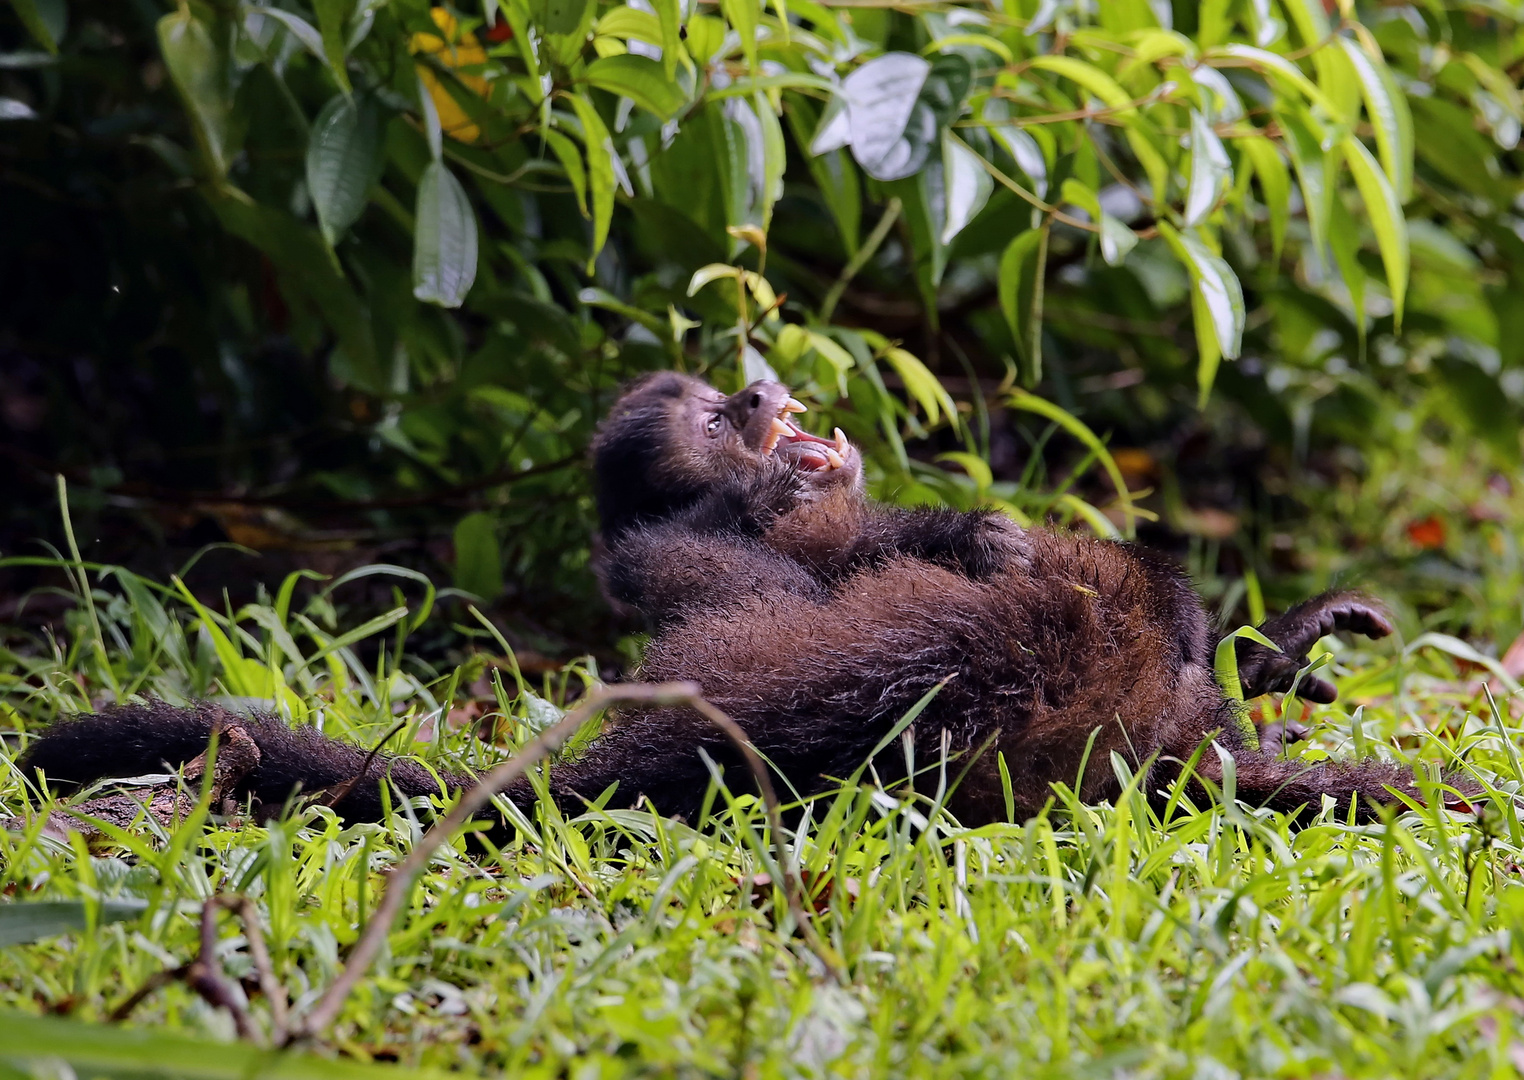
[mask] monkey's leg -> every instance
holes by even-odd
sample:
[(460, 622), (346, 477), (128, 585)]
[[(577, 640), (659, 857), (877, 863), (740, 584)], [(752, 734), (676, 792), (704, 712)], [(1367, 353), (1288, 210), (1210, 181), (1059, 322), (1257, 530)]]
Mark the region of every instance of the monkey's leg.
[[(1259, 645), (1240, 639), (1237, 645), (1240, 678), (1246, 698), (1290, 690), (1298, 670), (1308, 664), (1307, 651), (1323, 636), (1338, 631), (1350, 631), (1374, 638), (1386, 637), (1393, 629), (1386, 612), (1373, 600), (1353, 592), (1330, 592), (1300, 603), (1282, 615), (1263, 624), (1259, 630), (1283, 649), (1279, 654)], [(1336, 700), (1337, 690), (1329, 681), (1313, 676), (1304, 677), (1298, 695), (1309, 701), (1325, 704)]]

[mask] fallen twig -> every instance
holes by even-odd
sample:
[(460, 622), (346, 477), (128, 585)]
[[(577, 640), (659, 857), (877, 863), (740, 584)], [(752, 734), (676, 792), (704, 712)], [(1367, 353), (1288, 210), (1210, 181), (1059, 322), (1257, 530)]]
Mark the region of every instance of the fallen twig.
[(217, 954), (216, 912), (220, 907), (235, 912), (242, 919), (250, 955), (262, 990), (271, 1006), (271, 1043), (279, 1047), (287, 1041), (287, 1006), (284, 988), (275, 977), (259, 925), (257, 910), (248, 898), (235, 895), (218, 895), (207, 899), (202, 908), (198, 957), (188, 963), (155, 973), (143, 985), (108, 1014), (109, 1022), (123, 1022), (149, 996), (170, 983), (182, 980), (208, 1003), (228, 1010), (240, 1037), (254, 1042), (261, 1041), (242, 998), (226, 977)]

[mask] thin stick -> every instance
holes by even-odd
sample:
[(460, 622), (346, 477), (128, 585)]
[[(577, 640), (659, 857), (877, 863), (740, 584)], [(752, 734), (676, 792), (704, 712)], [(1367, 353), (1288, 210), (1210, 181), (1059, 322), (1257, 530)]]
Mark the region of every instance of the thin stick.
[(902, 204), (898, 197), (893, 197), (889, 202), (875, 227), (857, 253), (849, 260), (821, 303), (818, 316), (822, 322), (828, 322), (851, 280), (873, 256), (886, 237), (901, 212)]
[(214, 896), (205, 902), (202, 909), (200, 950), (198, 957), (183, 969), (183, 976), (187, 984), (210, 1004), (227, 1009), (232, 1016), (239, 1038), (257, 1042), (258, 1034), (247, 1011), (225, 976), (217, 955), (216, 911), (221, 898)]
[[(292, 1032), (292, 1037), (318, 1037), (332, 1024), (346, 1000), (376, 958), (416, 879), (443, 842), (487, 804), (601, 710), (616, 703), (636, 702), (661, 706), (685, 706), (693, 708), (726, 734), (741, 750), (767, 807), (782, 865), (789, 866), (777, 800), (763, 762), (750, 745), (742, 728), (700, 696), (700, 687), (691, 681), (654, 684), (623, 684), (596, 690), (509, 760), (496, 766), (462, 794), (453, 808), (424, 835), (405, 859), (389, 874), (383, 897), (360, 935), (340, 975)], [(802, 898), (802, 880), (796, 873), (785, 875), (785, 895), (807, 943), (834, 977), (840, 977), (840, 963), (821, 942), (805, 910)]]

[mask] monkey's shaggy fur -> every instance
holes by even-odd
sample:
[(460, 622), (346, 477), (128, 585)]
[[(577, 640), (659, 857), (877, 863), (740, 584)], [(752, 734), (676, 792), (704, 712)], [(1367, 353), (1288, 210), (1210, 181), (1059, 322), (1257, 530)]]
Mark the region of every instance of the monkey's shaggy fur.
[[(942, 686), (910, 729), (918, 769), (952, 752), (951, 774), (965, 773), (949, 805), (968, 824), (1005, 814), (997, 754), (1005, 761), (1018, 816), (1037, 812), (1055, 781), (1074, 782), (1089, 801), (1118, 793), (1110, 753), (1153, 771), (1144, 788), (1151, 794), (1210, 737), (1234, 757), (1239, 799), (1288, 810), (1331, 796), (1367, 817), (1397, 789), (1418, 799), (1409, 770), (1375, 762), (1303, 764), (1251, 748), (1237, 713), (1212, 676), (1215, 637), (1200, 601), (1179, 569), (1128, 545), (1014, 525), (998, 513), (892, 510), (864, 499), (856, 448), (805, 435), (792, 423), (786, 389), (760, 382), (729, 398), (688, 376), (661, 372), (634, 385), (614, 407), (593, 445), (602, 533), (599, 571), (611, 601), (646, 615), (655, 631), (637, 676), (648, 681), (694, 679), (792, 785), (806, 795), (852, 774), (903, 715), (933, 687)], [(686, 709), (626, 708), (580, 758), (552, 769), (552, 794), (571, 809), (617, 783), (616, 806), (644, 796), (665, 813), (693, 815), (711, 778), (700, 751), (726, 769), (726, 783), (746, 787), (746, 771), (723, 735)], [(183, 710), (148, 703), (55, 724), (26, 754), (25, 764), (64, 784), (150, 771), (197, 756), (226, 713), (209, 704)], [(1379, 607), (1354, 593), (1316, 597), (1260, 629), (1284, 651), (1237, 646), (1247, 696), (1286, 689), (1317, 638), (1339, 629), (1379, 636), (1391, 631)], [(356, 778), (367, 758), (365, 751), (259, 717), (239, 720), (261, 749), (261, 763), (244, 788), (272, 811), (298, 789), (311, 793)], [(349, 818), (376, 817), (382, 776), (408, 796), (439, 791), (434, 775), (415, 763), (380, 756), (336, 807)], [(906, 755), (896, 744), (874, 764), (880, 779), (903, 779)], [(1210, 749), (1197, 764), (1197, 775), (1220, 782), (1222, 765)], [(1334, 687), (1316, 678), (1304, 681), (1303, 697), (1332, 701)], [(508, 795), (525, 805), (533, 795), (523, 783)], [(1093, 732), (1087, 770), (1077, 776)], [(444, 774), (449, 789), (466, 778)]]

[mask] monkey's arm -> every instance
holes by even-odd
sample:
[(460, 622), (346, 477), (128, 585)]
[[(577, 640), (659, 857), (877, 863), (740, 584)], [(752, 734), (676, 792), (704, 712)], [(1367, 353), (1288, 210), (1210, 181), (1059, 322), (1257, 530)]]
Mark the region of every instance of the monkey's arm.
[(716, 610), (747, 598), (782, 593), (815, 599), (823, 596), (823, 588), (803, 566), (764, 546), (759, 540), (736, 534), (709, 535), (677, 523), (632, 528), (607, 545), (599, 560), (599, 573), (607, 596), (613, 604), (638, 611), (659, 627), (687, 611)]

